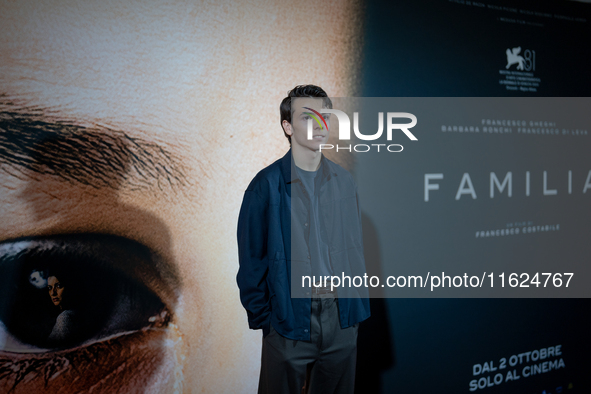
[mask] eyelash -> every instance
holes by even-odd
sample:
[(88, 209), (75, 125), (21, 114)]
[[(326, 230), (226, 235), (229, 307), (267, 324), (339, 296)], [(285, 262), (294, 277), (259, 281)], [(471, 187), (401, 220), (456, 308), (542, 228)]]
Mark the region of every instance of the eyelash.
[[(10, 354), (0, 351), (0, 388), (11, 386), (9, 393), (26, 380), (32, 382), (39, 378), (43, 378), (46, 389), (49, 382), (69, 370), (80, 375), (84, 374), (86, 368), (80, 368), (86, 363), (87, 367), (94, 367), (96, 361), (105, 357), (117, 357), (116, 352), (131, 347), (125, 342), (130, 341), (140, 342), (146, 338), (148, 330), (157, 330), (167, 325), (169, 320), (169, 313), (164, 313), (158, 321), (153, 322), (150, 328), (131, 333), (124, 333), (118, 336), (88, 344), (82, 347), (50, 353), (28, 354)], [(108, 365), (112, 370), (111, 374), (103, 369), (102, 374), (110, 375), (118, 370), (118, 364)], [(122, 362), (129, 361), (128, 355), (122, 354)], [(96, 374), (90, 378), (95, 378)]]

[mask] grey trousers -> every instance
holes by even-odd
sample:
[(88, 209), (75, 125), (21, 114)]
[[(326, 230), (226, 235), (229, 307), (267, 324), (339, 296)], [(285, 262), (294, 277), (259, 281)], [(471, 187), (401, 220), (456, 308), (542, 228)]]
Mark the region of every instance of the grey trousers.
[(312, 298), (311, 317), (311, 341), (297, 341), (286, 338), (277, 333), (272, 326), (270, 332), (263, 340), (261, 370), (258, 394), (300, 394), (304, 393), (317, 394), (350, 394), (354, 393), (358, 324), (341, 330), (339, 318), (338, 301), (331, 293), (317, 298)]

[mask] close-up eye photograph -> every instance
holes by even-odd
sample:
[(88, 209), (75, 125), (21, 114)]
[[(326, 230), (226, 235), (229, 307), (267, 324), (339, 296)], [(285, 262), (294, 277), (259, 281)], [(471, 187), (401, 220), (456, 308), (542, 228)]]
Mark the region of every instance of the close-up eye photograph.
[(585, 261), (591, 250), (590, 78), (591, 1), (423, 0), (237, 1), (157, 0), (0, 0), (0, 393), (250, 393), (269, 394), (504, 393), (571, 394), (591, 392), (589, 322), (591, 271)]

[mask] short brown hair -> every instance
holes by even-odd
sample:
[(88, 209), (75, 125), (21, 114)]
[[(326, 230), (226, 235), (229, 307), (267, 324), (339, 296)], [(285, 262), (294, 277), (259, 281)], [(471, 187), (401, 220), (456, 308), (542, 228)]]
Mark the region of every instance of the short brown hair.
[(325, 91), (321, 88), (315, 85), (298, 85), (288, 92), (286, 97), (282, 100), (280, 106), (281, 124), (285, 135), (291, 146), (291, 136), (287, 134), (283, 128), (283, 121), (286, 120), (291, 124), (292, 118), (292, 111), (291, 104), (292, 98), (304, 97), (319, 98), (324, 98), (323, 103), (326, 108), (332, 108), (332, 102)]

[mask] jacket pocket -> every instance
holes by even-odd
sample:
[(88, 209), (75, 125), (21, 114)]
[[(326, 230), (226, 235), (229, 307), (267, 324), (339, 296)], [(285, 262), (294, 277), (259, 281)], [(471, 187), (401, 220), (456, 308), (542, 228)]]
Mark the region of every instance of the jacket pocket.
[(287, 275), (287, 266), (286, 259), (282, 257), (280, 252), (276, 252), (275, 257), (271, 263), (271, 267), (269, 274), (269, 280), (268, 284), (271, 296), (271, 312), (277, 322), (285, 320), (287, 316), (287, 304), (289, 300), (289, 287)]

